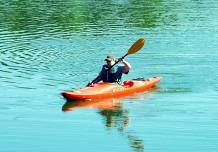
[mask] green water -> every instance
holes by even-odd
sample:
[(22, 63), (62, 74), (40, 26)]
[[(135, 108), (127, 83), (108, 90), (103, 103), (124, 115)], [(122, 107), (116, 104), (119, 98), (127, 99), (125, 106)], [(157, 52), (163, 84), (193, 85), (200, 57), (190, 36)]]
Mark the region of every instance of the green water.
[[(1, 0), (0, 5), (0, 120), (0, 152), (34, 152), (91, 151), (118, 152), (122, 151), (174, 152), (186, 151), (199, 152), (218, 152), (218, 117), (218, 94), (217, 72), (218, 66), (218, 55), (217, 51), (218, 45), (218, 4), (216, 0), (207, 0), (203, 1), (185, 0), (168, 1), (164, 0), (142, 0), (94, 1), (90, 0), (84, 1), (80, 0), (56, 1), (35, 0), (25, 1), (12, 1)], [(159, 83), (157, 88), (136, 96), (129, 97), (124, 99), (109, 101), (103, 101), (83, 107), (80, 103), (67, 103), (60, 93), (66, 90), (81, 88), (94, 78), (100, 70), (106, 55), (113, 54), (118, 57), (123, 56), (132, 44), (140, 37), (146, 38), (147, 42), (143, 49), (133, 55), (129, 55), (126, 59), (133, 67), (130, 73), (124, 76), (123, 80), (140, 77), (163, 76), (163, 80)], [(103, 109), (98, 107), (101, 102), (110, 105)]]

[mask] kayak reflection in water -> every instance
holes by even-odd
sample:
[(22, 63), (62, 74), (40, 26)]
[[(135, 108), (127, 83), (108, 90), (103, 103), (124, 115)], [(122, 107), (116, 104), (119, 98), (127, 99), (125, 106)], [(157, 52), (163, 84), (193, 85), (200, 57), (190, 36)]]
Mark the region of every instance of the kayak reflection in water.
[(127, 109), (123, 108), (123, 104), (122, 103), (123, 99), (121, 98), (107, 98), (109, 99), (104, 99), (85, 101), (76, 101), (72, 102), (68, 101), (62, 106), (62, 110), (63, 112), (67, 112), (81, 109), (85, 108), (86, 109), (97, 109), (99, 114), (102, 116), (105, 125), (109, 130), (114, 129), (118, 131), (118, 133), (128, 140), (130, 147), (134, 149), (134, 151), (138, 152), (142, 152), (144, 151), (144, 147), (143, 140), (133, 133), (129, 131), (128, 130), (128, 126), (130, 123), (129, 112)]
[(73, 101), (75, 102), (67, 101), (62, 107), (62, 111), (65, 112), (72, 111), (83, 108), (88, 109), (93, 109), (106, 110), (104, 109), (111, 110), (115, 110), (120, 109), (122, 100), (118, 98), (109, 98), (107, 99), (98, 99), (94, 100), (80, 101)]
[[(102, 69), (98, 76), (92, 81), (87, 84), (87, 86), (89, 86), (93, 85), (93, 84), (101, 81), (106, 82), (116, 83), (120, 83), (122, 75), (123, 74), (128, 74), (131, 68), (131, 65), (126, 61), (122, 58), (118, 59), (118, 61), (116, 61), (115, 57), (111, 55), (108, 55), (105, 60), (106, 62), (106, 64), (102, 66)], [(123, 64), (124, 65), (118, 65), (115, 63), (119, 62)]]

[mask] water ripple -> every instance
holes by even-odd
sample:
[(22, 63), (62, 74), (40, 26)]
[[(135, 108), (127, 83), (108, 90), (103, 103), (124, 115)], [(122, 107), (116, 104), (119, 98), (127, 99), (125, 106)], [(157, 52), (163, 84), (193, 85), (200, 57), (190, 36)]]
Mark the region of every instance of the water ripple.
[[(2, 151), (17, 151), (17, 147), (22, 151), (31, 149), (36, 151), (32, 145), (46, 145), (44, 151), (60, 150), (65, 151), (72, 149), (72, 143), (79, 143), (74, 146), (75, 151), (87, 151), (83, 138), (92, 139), (97, 134), (101, 133), (97, 140), (101, 140), (105, 143), (115, 140), (112, 147), (109, 143), (106, 147), (95, 145), (95, 139), (86, 145), (95, 147), (95, 151), (101, 151), (107, 149), (118, 151), (162, 151), (159, 149), (168, 149), (168, 151), (196, 151), (197, 144), (199, 151), (217, 149), (217, 128), (217, 98), (218, 85), (217, 80), (217, 65), (218, 11), (217, 0), (203, 1), (197, 0), (175, 1), (163, 0), (159, 1), (143, 0), (96, 1), (90, 0), (49, 1), (41, 0), (17, 1), (0, 0), (0, 99), (1, 103), (0, 112), (0, 120), (3, 120), (0, 126), (1, 134), (4, 139), (0, 146)], [(150, 95), (148, 91), (138, 98), (126, 99), (127, 102), (120, 104), (118, 110), (89, 110), (83, 109), (66, 114), (60, 113), (60, 108), (63, 102), (60, 92), (64, 90), (84, 87), (86, 83), (96, 77), (107, 54), (113, 54), (117, 57), (123, 56), (134, 41), (140, 37), (144, 37), (148, 40), (145, 46), (138, 52), (125, 58), (132, 64), (132, 69), (129, 75), (125, 75), (124, 79), (162, 75), (164, 79), (159, 84), (160, 88)], [(92, 126), (87, 129), (87, 124)], [(43, 131), (41, 135), (36, 134)], [(15, 146), (10, 146), (12, 142)], [(40, 146), (37, 151), (41, 150)]]

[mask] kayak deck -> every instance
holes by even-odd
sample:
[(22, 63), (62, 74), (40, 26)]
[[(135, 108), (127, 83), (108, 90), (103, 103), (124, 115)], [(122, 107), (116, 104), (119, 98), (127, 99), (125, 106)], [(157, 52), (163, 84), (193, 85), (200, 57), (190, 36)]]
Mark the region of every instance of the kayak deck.
[(155, 86), (162, 78), (163, 77), (155, 77), (151, 78), (138, 80), (130, 80), (124, 81), (123, 85), (121, 85), (113, 83), (107, 83), (103, 82), (97, 83), (91, 86), (80, 89), (75, 91), (71, 91), (63, 92), (62, 94), (66, 99), (71, 100), (83, 100), (98, 99), (112, 97), (117, 97), (130, 95), (138, 92), (142, 92), (147, 90)]

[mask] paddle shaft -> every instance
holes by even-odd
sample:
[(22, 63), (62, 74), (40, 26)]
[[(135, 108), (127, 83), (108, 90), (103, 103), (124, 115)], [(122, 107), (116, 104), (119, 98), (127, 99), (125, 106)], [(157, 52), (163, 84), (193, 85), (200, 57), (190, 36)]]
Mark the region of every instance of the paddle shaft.
[(125, 54), (125, 55), (116, 61), (112, 66), (107, 69), (108, 72), (110, 69), (111, 69), (123, 59), (129, 54)]

